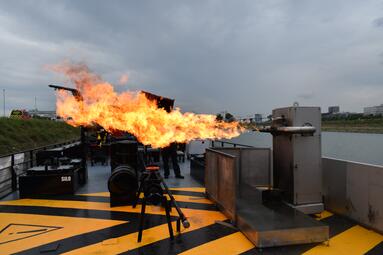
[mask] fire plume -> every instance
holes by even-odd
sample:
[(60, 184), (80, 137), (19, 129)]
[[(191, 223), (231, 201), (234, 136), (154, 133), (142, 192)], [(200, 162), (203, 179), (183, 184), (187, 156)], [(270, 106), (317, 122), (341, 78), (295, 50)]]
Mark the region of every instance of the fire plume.
[(116, 92), (111, 84), (105, 81), (98, 75), (92, 73), (86, 65), (65, 62), (61, 64), (49, 66), (49, 69), (65, 75), (67, 79), (75, 85), (77, 90), (81, 93), (83, 100), (78, 100), (71, 94), (65, 91), (59, 89), (57, 99), (57, 114), (65, 119), (70, 125), (77, 126), (83, 125), (88, 126), (97, 123), (106, 130), (112, 132), (116, 130), (129, 132), (135, 136), (141, 143), (155, 147), (164, 147), (173, 142), (188, 142), (195, 139), (212, 139), (231, 138), (239, 135), (243, 130), (237, 122), (225, 123), (227, 122), (217, 121), (215, 115), (188, 113), (190, 112), (182, 113), (178, 107), (170, 112), (158, 107), (155, 101), (149, 100), (144, 93), (128, 91), (120, 93)]

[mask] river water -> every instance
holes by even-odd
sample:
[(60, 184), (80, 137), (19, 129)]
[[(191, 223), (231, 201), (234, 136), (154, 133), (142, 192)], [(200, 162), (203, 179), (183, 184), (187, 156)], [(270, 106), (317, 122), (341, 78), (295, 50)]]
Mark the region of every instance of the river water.
[[(344, 132), (322, 132), (322, 156), (329, 157), (372, 164), (379, 165), (383, 165), (383, 134), (352, 133)], [(228, 141), (258, 147), (272, 147), (272, 137), (269, 133), (250, 132), (242, 134), (238, 137), (234, 138)]]

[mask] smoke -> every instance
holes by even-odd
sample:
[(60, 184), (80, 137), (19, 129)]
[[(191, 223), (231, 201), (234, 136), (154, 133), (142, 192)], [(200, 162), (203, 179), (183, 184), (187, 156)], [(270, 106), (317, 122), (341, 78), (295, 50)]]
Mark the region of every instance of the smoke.
[(122, 74), (118, 82), (119, 85), (123, 85), (127, 84), (128, 80), (128, 75), (127, 74), (123, 74), (123, 76)]

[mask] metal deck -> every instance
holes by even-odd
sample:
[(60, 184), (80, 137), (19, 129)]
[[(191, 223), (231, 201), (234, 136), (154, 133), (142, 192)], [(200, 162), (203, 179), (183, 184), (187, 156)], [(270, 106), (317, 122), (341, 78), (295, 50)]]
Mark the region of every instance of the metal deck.
[(187, 161), (181, 165), (182, 173), (187, 177), (183, 180), (171, 178), (166, 181), (173, 191), (177, 200), (190, 221), (191, 225), (190, 229), (183, 229), (181, 235), (177, 235), (173, 242), (169, 239), (164, 210), (158, 207), (149, 206), (142, 243), (136, 243), (140, 206), (134, 209), (130, 206), (109, 207), (109, 195), (106, 184), (110, 171), (110, 167), (89, 167), (89, 179), (87, 185), (79, 189), (75, 195), (66, 196), (40, 197), (36, 199), (18, 199), (17, 193), (13, 193), (0, 202), (0, 254), (143, 254), (147, 255), (156, 254), (221, 254), (378, 254), (383, 254), (383, 236), (360, 226), (354, 222), (343, 217), (327, 212), (322, 213), (317, 219), (330, 227), (330, 237), (329, 246), (322, 244), (295, 245), (272, 248), (258, 249), (241, 233), (221, 222), (228, 219), (204, 196), (204, 189), (189, 176), (189, 162)]
[(238, 207), (237, 220), (238, 226), (247, 237), (254, 242), (257, 247), (271, 247), (283, 245), (287, 245), (309, 243), (319, 243), (328, 240), (328, 226), (320, 221), (317, 221), (302, 213), (282, 203), (266, 205), (256, 203), (252, 203), (247, 200), (242, 199), (237, 203), (242, 206)]

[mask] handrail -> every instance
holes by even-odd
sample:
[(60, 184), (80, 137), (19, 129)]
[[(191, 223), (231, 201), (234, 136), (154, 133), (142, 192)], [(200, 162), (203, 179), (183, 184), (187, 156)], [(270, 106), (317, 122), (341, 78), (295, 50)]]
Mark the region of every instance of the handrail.
[(232, 158), (236, 158), (235, 156), (221, 151), (215, 150), (211, 148), (207, 148), (206, 151), (210, 151), (221, 155), (227, 157)]
[(80, 139), (74, 139), (67, 141), (58, 143), (45, 145), (44, 146), (36, 147), (32, 149), (29, 149), (21, 151), (14, 152), (7, 154), (0, 155), (0, 158), (12, 156), (12, 155), (24, 153), (32, 151), (43, 150), (52, 147), (56, 147), (64, 145), (69, 144), (80, 141)]
[(383, 165), (381, 165), (369, 163), (362, 162), (358, 161), (354, 161), (345, 159), (336, 158), (327, 156), (322, 156), (322, 159), (328, 159), (336, 161), (344, 162), (354, 164), (362, 165), (372, 167), (381, 168), (383, 171)]
[[(10, 157), (11, 159), (10, 165), (0, 169), (0, 173), (3, 173), (5, 170), (10, 172), (9, 178), (4, 179), (0, 183), (0, 199), (8, 195), (17, 190), (17, 177), (25, 172), (26, 168), (33, 167), (34, 158), (34, 154), (38, 151), (44, 150), (50, 148), (55, 148), (73, 143), (80, 142), (79, 138), (74, 140), (69, 140), (61, 143), (51, 144), (26, 150), (3, 155), (0, 156), (2, 158)], [(23, 162), (15, 163), (15, 154), (29, 154), (29, 158), (23, 160)], [(21, 173), (17, 173), (15, 167), (21, 165), (26, 165), (26, 167), (22, 167)], [(5, 185), (7, 182), (11, 182), (9, 186)]]
[(217, 146), (213, 146), (215, 145), (215, 142), (220, 143), (221, 143), (221, 147), (224, 147), (224, 144), (228, 144), (233, 145), (234, 148), (239, 147), (253, 148), (255, 146), (253, 146), (242, 144), (230, 142), (227, 141), (217, 140), (216, 141), (212, 140), (211, 143), (213, 148)]

